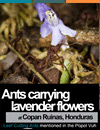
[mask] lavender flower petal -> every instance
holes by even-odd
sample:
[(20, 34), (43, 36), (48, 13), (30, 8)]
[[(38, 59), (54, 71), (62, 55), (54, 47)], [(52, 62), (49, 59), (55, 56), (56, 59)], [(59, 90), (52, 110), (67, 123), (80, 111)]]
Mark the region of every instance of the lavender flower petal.
[(61, 46), (61, 47), (63, 51), (69, 48), (69, 47), (68, 43), (66, 39), (63, 40), (65, 41), (64, 44), (66, 44)]
[(65, 35), (69, 35), (71, 37), (75, 37), (76, 33), (76, 31), (64, 25), (62, 21), (60, 20), (59, 26), (58, 27), (62, 34)]
[(59, 43), (64, 39), (65, 39), (65, 36), (61, 34), (57, 27), (53, 27), (55, 28), (52, 30), (52, 38), (51, 45), (55, 46)]
[(41, 22), (43, 22), (43, 18), (44, 19), (47, 17), (45, 13), (46, 11), (51, 10), (53, 10), (45, 4), (43, 3), (36, 3), (35, 6), (36, 10), (37, 9), (39, 16)]
[(52, 10), (49, 10), (45, 12), (45, 13), (47, 17), (46, 21), (50, 23), (48, 24), (52, 24), (50, 25), (54, 26), (58, 25), (59, 21), (59, 20), (56, 13)]
[(48, 23), (44, 22), (41, 26), (40, 30), (41, 34), (41, 37), (45, 38), (47, 36), (51, 33), (51, 31), (48, 26)]

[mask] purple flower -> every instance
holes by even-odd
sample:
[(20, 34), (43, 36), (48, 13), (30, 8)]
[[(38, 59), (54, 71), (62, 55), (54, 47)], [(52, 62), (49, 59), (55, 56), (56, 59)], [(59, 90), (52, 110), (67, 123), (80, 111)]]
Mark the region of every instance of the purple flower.
[(39, 16), (41, 22), (43, 22), (43, 18), (44, 19), (47, 17), (45, 13), (46, 11), (51, 10), (53, 10), (45, 4), (43, 3), (36, 3), (35, 6), (36, 10), (37, 9)]
[(39, 3), (35, 4), (35, 6), (37, 10), (41, 21), (43, 21), (44, 18), (44, 23), (42, 24), (40, 29), (41, 35), (41, 37), (45, 38), (47, 36), (51, 33), (52, 33), (52, 38), (51, 45), (54, 46), (55, 46), (63, 40), (65, 41), (66, 46), (64, 45), (62, 45), (62, 49), (65, 50), (67, 48), (69, 48), (69, 46), (67, 42), (67, 38), (66, 40), (65, 35), (69, 35), (71, 37), (75, 37), (76, 33), (76, 31), (69, 28), (70, 27), (65, 26), (61, 19), (59, 19), (54, 11), (49, 7), (43, 3)]

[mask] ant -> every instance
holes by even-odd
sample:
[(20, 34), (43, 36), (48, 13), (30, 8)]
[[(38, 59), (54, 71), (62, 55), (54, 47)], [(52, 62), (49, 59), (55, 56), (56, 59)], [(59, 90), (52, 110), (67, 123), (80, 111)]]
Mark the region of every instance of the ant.
[(63, 43), (60, 43), (62, 44), (58, 44), (57, 46), (51, 46), (49, 50), (48, 51), (47, 56), (42, 60), (40, 62), (37, 66), (38, 69), (40, 70), (44, 68), (46, 66), (47, 66), (53, 62), (51, 61), (55, 61), (59, 59), (62, 59), (62, 63), (64, 63), (63, 57), (59, 57), (57, 53), (60, 49)]
[[(39, 72), (40, 71), (44, 68), (50, 66), (48, 65), (52, 64), (52, 62), (55, 64), (59, 65), (63, 65), (61, 66), (64, 67), (70, 76), (71, 76), (71, 75), (68, 70), (64, 64), (64, 60), (63, 57), (59, 56), (57, 53), (60, 49), (62, 45), (64, 45), (68, 46), (62, 42), (64, 41), (60, 42), (62, 43), (55, 45), (57, 46), (51, 46), (49, 50), (48, 51), (47, 56), (37, 64), (37, 68)], [(53, 61), (56, 61), (56, 60), (60, 60), (60, 63), (54, 63)]]
[[(64, 64), (64, 60), (63, 57), (59, 56), (57, 53), (60, 49), (62, 45), (67, 45), (63, 43), (63, 40), (61, 43), (56, 45), (57, 46), (51, 46), (49, 50), (48, 51), (47, 55), (43, 60), (39, 60), (34, 57), (35, 56), (29, 55), (24, 59), (27, 60), (29, 58), (33, 59), (35, 61), (36, 65), (36, 69), (40, 72), (46, 67), (48, 67), (51, 63), (52, 65), (52, 62), (55, 64), (59, 65), (63, 65), (61, 66), (64, 67), (70, 76), (71, 76), (71, 75)], [(15, 74), (19, 68), (23, 65), (25, 61), (24, 61), (16, 68), (16, 71)], [(60, 63), (54, 63), (53, 61), (57, 61), (55, 60), (60, 60)], [(32, 59), (31, 62), (32, 64)]]

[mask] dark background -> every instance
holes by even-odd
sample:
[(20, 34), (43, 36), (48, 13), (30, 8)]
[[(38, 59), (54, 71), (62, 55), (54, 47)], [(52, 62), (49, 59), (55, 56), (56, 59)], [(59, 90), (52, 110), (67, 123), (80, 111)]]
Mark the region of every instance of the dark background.
[[(12, 99), (10, 100), (9, 98), (9, 100), (5, 98), (6, 99), (1, 100), (1, 97), (4, 91), (4, 89), (8, 89), (10, 91), (17, 91), (19, 89), (21, 91), (26, 91), (28, 93), (30, 91), (50, 91), (50, 92), (54, 90), (55, 88), (58, 91), (70, 91), (70, 97), (71, 97), (69, 102), (67, 103), (73, 103), (71, 104), (76, 103), (76, 104), (79, 103), (93, 103), (95, 107), (95, 112), (98, 112), (99, 108), (99, 85), (94, 85), (96, 84), (92, 85), (94, 84), (88, 85), (86, 84), (82, 85), (76, 84), (78, 85), (73, 84), (75, 85), (54, 85), (56, 84), (52, 85), (41, 85), (43, 84), (39, 85), (40, 84), (36, 85), (35, 84), (33, 85), (24, 85), (26, 84), (22, 85), (21, 84), (19, 85), (2, 85), (4, 84), (0, 85), (0, 127), (2, 127), (2, 124), (5, 123), (6, 123), (5, 120), (5, 112), (10, 112), (11, 110), (11, 104), (10, 106)], [(33, 103), (37, 102), (39, 103), (44, 101), (42, 100), (37, 100), (21, 99), (19, 100), (12, 100), (14, 101), (18, 103), (18, 102), (23, 104), (26, 103)], [(58, 100), (54, 100), (51, 102), (49, 103), (55, 102), (59, 101)], [(56, 111), (55, 109), (54, 111)]]

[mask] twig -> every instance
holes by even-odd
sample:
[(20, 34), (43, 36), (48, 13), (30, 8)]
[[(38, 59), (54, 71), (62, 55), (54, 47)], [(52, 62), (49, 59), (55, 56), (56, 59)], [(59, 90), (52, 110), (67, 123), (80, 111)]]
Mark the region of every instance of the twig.
[[(66, 35), (65, 38), (66, 38), (68, 42), (75, 43), (76, 44), (77, 43), (78, 44), (90, 46), (93, 45), (99, 45), (99, 30), (95, 29), (90, 29), (86, 30), (75, 30), (77, 31), (77, 35), (73, 38), (74, 37), (70, 37)], [(40, 38), (39, 40), (42, 47), (45, 46), (47, 47), (51, 45), (49, 43), (51, 42), (52, 36), (51, 34), (49, 35), (48, 36), (44, 38)]]

